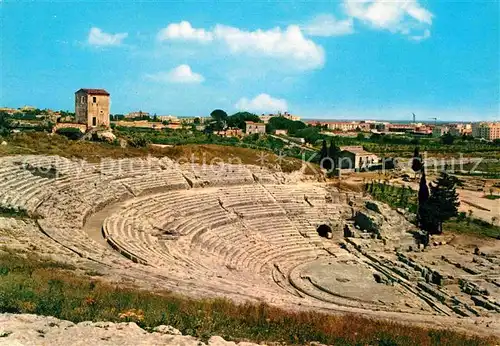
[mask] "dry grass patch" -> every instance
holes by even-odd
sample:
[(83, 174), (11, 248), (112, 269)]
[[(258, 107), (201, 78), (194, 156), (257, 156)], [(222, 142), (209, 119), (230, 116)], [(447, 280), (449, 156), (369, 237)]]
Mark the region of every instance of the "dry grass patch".
[[(168, 157), (179, 162), (212, 163), (237, 163), (257, 165), (263, 164), (269, 168), (281, 168), (285, 173), (301, 169), (303, 160), (288, 157), (280, 158), (272, 152), (226, 145), (207, 144), (199, 145), (195, 144), (179, 145), (162, 148), (152, 146), (143, 148), (137, 148), (131, 147), (123, 148), (118, 145), (106, 143), (100, 143), (67, 139), (66, 137), (54, 134), (35, 132), (33, 133), (21, 133), (13, 135), (6, 139), (7, 145), (0, 146), (0, 156), (27, 154), (46, 155), (57, 155), (68, 158), (84, 159), (90, 162), (98, 163), (104, 158), (111, 158), (116, 159), (138, 157)], [(307, 169), (306, 173), (313, 174), (311, 169)]]

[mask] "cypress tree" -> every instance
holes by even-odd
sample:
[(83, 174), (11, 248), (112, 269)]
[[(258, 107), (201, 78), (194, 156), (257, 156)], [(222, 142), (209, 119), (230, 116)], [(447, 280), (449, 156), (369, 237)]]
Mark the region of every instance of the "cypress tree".
[(425, 170), (422, 166), (422, 172), (418, 194), (418, 199), (417, 222), (418, 226), (425, 232), (422, 240), (424, 245), (427, 246), (429, 242), (429, 231), (434, 228), (436, 223), (429, 207), (427, 204), (430, 196), (429, 190), (426, 179)]
[[(422, 228), (431, 234), (442, 234), (442, 224), (449, 219), (458, 215), (458, 208), (460, 204), (456, 188), (457, 179), (449, 175), (445, 172), (441, 172), (440, 176), (435, 183), (430, 185), (430, 195), (427, 200), (427, 201), (419, 205), (419, 221)], [(420, 190), (419, 192), (419, 199), (420, 197)]]
[(322, 147), (320, 151), (320, 167), (324, 169), (329, 170), (331, 169), (331, 162), (328, 156), (328, 150), (326, 140), (323, 140), (322, 143)]
[(331, 168), (334, 168), (338, 166), (338, 161), (340, 157), (340, 148), (337, 146), (336, 145), (333, 139), (330, 140), (330, 145), (328, 149), (328, 157), (330, 157), (331, 158), (333, 162), (333, 167)]
[(419, 191), (418, 194), (418, 201), (419, 205), (424, 204), (428, 200), (430, 195), (428, 186), (427, 185), (425, 171), (424, 167), (422, 167), (422, 173), (420, 181)]
[(327, 157), (328, 153), (327, 145), (326, 140), (323, 140), (322, 143), (322, 147), (319, 154), (320, 154), (320, 161)]
[(419, 148), (417, 147), (415, 147), (414, 153), (412, 161), (412, 169), (415, 173), (415, 177), (417, 173), (417, 172), (421, 171), (423, 167), (423, 164), (421, 155), (419, 153)]

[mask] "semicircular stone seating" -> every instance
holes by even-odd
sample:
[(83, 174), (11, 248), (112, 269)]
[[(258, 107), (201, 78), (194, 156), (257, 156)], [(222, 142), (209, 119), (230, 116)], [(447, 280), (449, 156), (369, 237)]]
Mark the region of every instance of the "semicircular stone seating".
[[(390, 313), (408, 312), (431, 315), (480, 315), (498, 309), (498, 304), (486, 296), (474, 296), (434, 285), (430, 275), (452, 282), (450, 278), (430, 269), (433, 264), (421, 265), (393, 250), (415, 245), (410, 231), (413, 226), (397, 212), (383, 205), (365, 201), (360, 194), (343, 192), (298, 172), (287, 174), (256, 166), (234, 165), (177, 164), (167, 158), (150, 158), (104, 159), (97, 163), (55, 156), (19, 155), (0, 158), (0, 223), (6, 230), (0, 230), (0, 242), (12, 242), (11, 234), (16, 234), (14, 247), (22, 247), (27, 238), (57, 255), (105, 268), (107, 273), (137, 282), (146, 281), (153, 287), (194, 294), (258, 300), (287, 306), (302, 305), (317, 308), (384, 310)], [(464, 274), (455, 272), (463, 269), (453, 266), (454, 276), (467, 283), (475, 277), (492, 292), (496, 293), (498, 270), (479, 267)], [(364, 216), (378, 225), (378, 234), (351, 228), (354, 219)], [(32, 220), (3, 217), (5, 211), (27, 213)], [(328, 239), (320, 236), (322, 225), (329, 226)], [(344, 226), (357, 235), (344, 238)], [(487, 274), (485, 281), (475, 274), (483, 271)], [(466, 287), (477, 287), (472, 281)], [(445, 261), (440, 254), (436, 261)], [(412, 257), (422, 253), (412, 251)], [(447, 255), (447, 261), (455, 261)]]
[[(310, 263), (335, 258), (340, 247), (318, 235), (317, 227), (325, 223), (332, 228), (334, 236), (340, 240), (344, 220), (351, 217), (353, 212), (348, 202), (360, 199), (360, 195), (343, 193), (319, 183), (314, 182), (311, 177), (274, 172), (257, 166), (177, 164), (166, 158), (103, 160), (96, 164), (80, 160), (51, 156), (27, 155), (0, 158), (0, 207), (24, 211), (36, 219), (36, 225), (42, 233), (74, 254), (112, 268), (134, 268), (147, 276), (165, 278), (165, 287), (172, 288), (180, 287), (201, 292), (218, 292), (223, 295), (292, 302), (297, 303), (296, 299), (309, 299), (310, 285), (305, 287), (295, 268)], [(86, 231), (87, 219), (104, 212), (100, 222), (102, 237), (97, 240)]]
[[(259, 283), (261, 288), (277, 286), (294, 294), (300, 295), (288, 282), (288, 275), (296, 265), (323, 257), (331, 256), (324, 248), (323, 240), (316, 231), (317, 226), (324, 223), (333, 224), (350, 215), (350, 208), (342, 202), (346, 200), (345, 194), (328, 192), (319, 186), (307, 185), (262, 184), (246, 180), (250, 184), (218, 187), (220, 179), (217, 175), (214, 183), (202, 184), (209, 187), (165, 192), (132, 199), (122, 204), (119, 211), (107, 217), (103, 226), (103, 233), (109, 244), (131, 260), (175, 273), (186, 271), (198, 277), (200, 282), (207, 278), (215, 282), (213, 277), (221, 276), (229, 281), (231, 287), (239, 286), (246, 282)], [(224, 287), (223, 283), (217, 282), (218, 288)]]

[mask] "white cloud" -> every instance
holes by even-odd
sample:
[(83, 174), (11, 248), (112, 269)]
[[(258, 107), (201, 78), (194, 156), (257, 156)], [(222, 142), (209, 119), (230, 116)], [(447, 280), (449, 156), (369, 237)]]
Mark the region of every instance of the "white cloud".
[(160, 41), (167, 40), (189, 40), (203, 42), (208, 42), (213, 40), (213, 34), (210, 32), (203, 29), (197, 29), (193, 28), (189, 22), (185, 21), (181, 21), (180, 23), (174, 23), (170, 24), (165, 28), (161, 30), (158, 34), (158, 38)]
[(189, 65), (183, 64), (167, 72), (159, 72), (155, 74), (149, 74), (145, 76), (149, 79), (158, 82), (168, 83), (191, 84), (196, 84), (200, 83), (204, 81), (204, 77), (200, 74), (196, 73), (192, 71)]
[(214, 30), (214, 34), (217, 39), (225, 43), (233, 53), (254, 54), (277, 58), (285, 60), (293, 61), (298, 68), (314, 68), (323, 66), (325, 57), (323, 48), (312, 41), (304, 37), (300, 28), (295, 25), (290, 25), (284, 30), (277, 28), (265, 31), (260, 29), (253, 31), (245, 31), (237, 28), (221, 25), (217, 25)]
[(410, 37), (411, 40), (417, 41), (421, 41), (426, 39), (430, 37), (431, 35), (430, 30), (426, 29), (422, 35), (415, 35)]
[(389, 30), (393, 32), (397, 32), (408, 35), (415, 30), (428, 30), (432, 22), (433, 14), (418, 3), (418, 0), (397, 0), (393, 1), (379, 0), (344, 0), (344, 7), (348, 15), (364, 22), (376, 28)]
[(321, 36), (325, 37), (334, 36), (346, 35), (350, 34), (354, 32), (353, 25), (353, 19), (349, 18), (342, 20), (337, 20), (334, 16), (328, 14), (318, 15), (309, 22), (302, 26), (303, 31), (310, 36)]
[(261, 112), (265, 112), (286, 111), (288, 107), (287, 103), (284, 99), (280, 99), (274, 98), (267, 94), (263, 93), (258, 95), (254, 98), (250, 100), (246, 98), (242, 98), (236, 103), (235, 107), (240, 110), (252, 111)]
[(176, 40), (207, 42), (216, 42), (223, 45), (233, 54), (245, 54), (255, 56), (271, 57), (289, 62), (302, 69), (316, 68), (323, 66), (325, 58), (324, 49), (309, 39), (305, 38), (300, 28), (295, 25), (290, 25), (285, 29), (277, 28), (266, 30), (245, 31), (238, 28), (217, 24), (213, 30), (208, 30), (197, 28), (193, 28), (190, 23), (185, 20), (180, 23), (176, 23), (170, 24), (158, 33), (158, 38), (160, 41), (177, 39)]
[(88, 38), (88, 43), (95, 46), (117, 46), (121, 44), (124, 39), (128, 36), (128, 33), (123, 33), (111, 34), (103, 32), (100, 28), (92, 27), (90, 30)]

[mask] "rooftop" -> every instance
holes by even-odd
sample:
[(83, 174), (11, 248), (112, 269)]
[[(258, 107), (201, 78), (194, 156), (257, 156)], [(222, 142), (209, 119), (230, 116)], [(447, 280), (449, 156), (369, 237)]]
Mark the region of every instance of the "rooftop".
[(75, 92), (76, 93), (83, 91), (84, 92), (91, 95), (104, 95), (109, 96), (110, 94), (104, 89), (98, 89), (82, 88)]
[(364, 150), (362, 146), (341, 146), (340, 149), (342, 151), (346, 151), (359, 155), (376, 155), (372, 153), (365, 150)]

